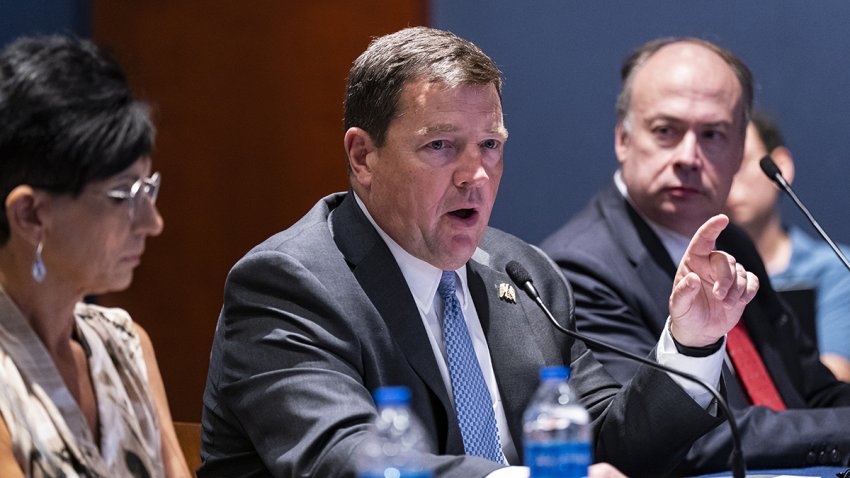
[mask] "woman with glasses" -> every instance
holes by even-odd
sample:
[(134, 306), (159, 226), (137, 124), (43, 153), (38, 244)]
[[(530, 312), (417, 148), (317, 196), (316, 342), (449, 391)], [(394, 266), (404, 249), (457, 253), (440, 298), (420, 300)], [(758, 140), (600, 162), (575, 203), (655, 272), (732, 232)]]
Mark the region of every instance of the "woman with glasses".
[(161, 378), (148, 336), (124, 311), (83, 303), (84, 297), (128, 288), (148, 237), (160, 234), (164, 225), (155, 205), (161, 177), (150, 169), (154, 132), (147, 106), (133, 97), (120, 68), (91, 42), (57, 36), (19, 39), (0, 52), (0, 196), (4, 201), (0, 214), (0, 477), (43, 476), (149, 477), (190, 475), (175, 436)]

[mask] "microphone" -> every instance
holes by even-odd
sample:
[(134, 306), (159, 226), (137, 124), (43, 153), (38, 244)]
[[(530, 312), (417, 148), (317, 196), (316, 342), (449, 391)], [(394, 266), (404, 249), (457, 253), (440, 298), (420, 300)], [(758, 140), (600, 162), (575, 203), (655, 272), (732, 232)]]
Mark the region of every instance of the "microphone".
[[(523, 290), (541, 309), (557, 330), (572, 338), (580, 340), (587, 345), (606, 350), (665, 372), (673, 374), (698, 384), (709, 392), (715, 399), (727, 417), (732, 437), (733, 450), (730, 457), (730, 465), (733, 478), (745, 478), (746, 471), (737, 424), (726, 401), (714, 388), (695, 376), (666, 366), (646, 358), (621, 349), (564, 327), (556, 320), (542, 300), (532, 282), (530, 273), (517, 261), (511, 261), (506, 264), (506, 272), (513, 282)], [(564, 278), (567, 288), (569, 307), (568, 311), (570, 320), (574, 323), (575, 305), (575, 300), (573, 291), (568, 281)]]
[(804, 214), (820, 235), (825, 240), (847, 269), (850, 271), (850, 262), (826, 233), (808, 210), (796, 195), (790, 186), (782, 175), (780, 170), (770, 156), (766, 155), (760, 161), (760, 167), (767, 177), (776, 183), (784, 192), (788, 194), (796, 205)]

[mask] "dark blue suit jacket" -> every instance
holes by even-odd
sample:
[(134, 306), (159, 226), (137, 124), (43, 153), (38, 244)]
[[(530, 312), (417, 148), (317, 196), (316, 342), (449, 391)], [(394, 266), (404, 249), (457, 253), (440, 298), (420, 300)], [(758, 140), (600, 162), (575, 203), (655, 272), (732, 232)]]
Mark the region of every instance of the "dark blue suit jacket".
[[(761, 260), (753, 244), (741, 229), (731, 225), (718, 238), (717, 249), (727, 251), (760, 279), (760, 291), (744, 311), (743, 320), (789, 411), (777, 413), (763, 407), (752, 407), (732, 370), (724, 368), (726, 392), (743, 434), (743, 452), (750, 468), (802, 467), (817, 464), (847, 464), (850, 459), (850, 407), (850, 385), (837, 381), (820, 362), (816, 345), (804, 335), (792, 313), (783, 305), (770, 285)], [(577, 327), (581, 331), (639, 354), (645, 354), (653, 348), (668, 316), (668, 301), (676, 268), (658, 237), (626, 201), (612, 184), (595, 196), (589, 204), (564, 226), (544, 241), (542, 248), (560, 267), (576, 292)], [(726, 468), (732, 445), (728, 427), (719, 427), (695, 444), (679, 471), (684, 474), (699, 474)], [(637, 365), (608, 352), (594, 351), (595, 355), (615, 378), (624, 383), (634, 376)]]
[[(201, 476), (353, 477), (355, 448), (369, 431), (376, 412), (369, 392), (379, 386), (404, 385), (412, 389), (414, 411), (423, 424), (437, 454), (428, 458), (437, 468), (437, 477), (483, 477), (500, 465), (477, 457), (465, 456), (458, 424), (415, 302), (390, 251), (349, 194), (337, 194), (324, 198), (299, 222), (253, 249), (234, 266), (226, 281), (224, 304), (215, 334), (204, 401)], [(469, 288), (486, 336), (511, 435), (522, 453), (522, 414), (536, 388), (540, 366), (570, 363), (573, 386), (594, 417), (596, 458), (613, 462), (631, 475), (642, 476), (666, 474), (678, 463), (693, 441), (718, 423), (693, 402), (666, 374), (642, 369), (628, 388), (622, 390), (583, 346), (555, 333), (535, 304), (520, 293), (515, 303), (499, 300), (498, 285), (511, 282), (503, 269), (509, 260), (520, 260), (534, 276), (535, 283), (555, 313), (565, 318), (568, 305), (563, 278), (544, 254), (514, 237), (490, 228), (467, 266)]]

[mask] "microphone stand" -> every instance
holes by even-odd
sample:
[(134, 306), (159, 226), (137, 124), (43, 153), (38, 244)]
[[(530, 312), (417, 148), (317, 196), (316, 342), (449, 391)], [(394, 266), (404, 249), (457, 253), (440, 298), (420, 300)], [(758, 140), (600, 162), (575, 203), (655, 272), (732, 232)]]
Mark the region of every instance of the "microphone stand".
[(846, 268), (850, 271), (850, 262), (826, 233), (805, 206), (800, 200), (782, 175), (781, 172), (769, 155), (767, 155), (760, 160), (760, 166), (764, 173), (780, 187), (784, 192), (788, 194), (796, 205), (804, 214), (820, 235), (828, 244), (841, 261)]
[[(739, 432), (736, 421), (727, 403), (717, 390), (702, 380), (688, 373), (680, 371), (658, 363), (647, 358), (629, 352), (563, 327), (553, 316), (538, 294), (532, 283), (530, 275), (517, 261), (512, 261), (507, 264), (506, 271), (512, 280), (537, 304), (557, 330), (568, 336), (582, 341), (587, 345), (592, 345), (644, 364), (656, 369), (679, 376), (698, 384), (709, 392), (715, 399), (727, 418), (732, 436), (733, 448), (730, 458), (730, 467), (734, 478), (745, 478), (746, 472)], [(574, 315), (574, 295), (569, 282), (564, 279), (568, 291), (570, 316)]]

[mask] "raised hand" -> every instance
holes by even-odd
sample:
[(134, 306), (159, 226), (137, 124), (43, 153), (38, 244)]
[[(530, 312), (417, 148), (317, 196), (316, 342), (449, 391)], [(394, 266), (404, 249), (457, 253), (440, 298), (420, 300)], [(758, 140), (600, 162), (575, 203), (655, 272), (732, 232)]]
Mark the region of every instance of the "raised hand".
[(730, 220), (724, 215), (717, 215), (705, 222), (694, 235), (679, 265), (674, 281), (669, 303), (669, 310), (671, 319), (670, 332), (679, 343), (693, 347), (700, 347), (712, 344), (725, 335), (739, 320), (745, 307), (755, 295), (759, 286), (758, 278), (736, 262), (735, 258), (724, 252), (714, 250), (715, 241)]

